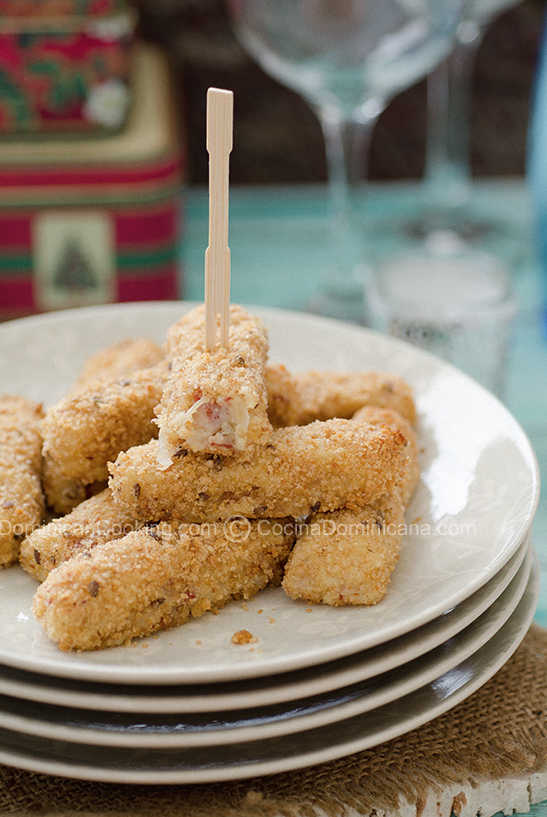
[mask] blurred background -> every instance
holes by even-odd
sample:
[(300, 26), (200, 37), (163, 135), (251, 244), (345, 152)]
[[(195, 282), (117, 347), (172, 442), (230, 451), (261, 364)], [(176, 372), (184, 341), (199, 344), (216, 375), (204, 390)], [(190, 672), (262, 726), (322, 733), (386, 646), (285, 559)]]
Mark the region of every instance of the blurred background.
[[(104, 302), (202, 297), (206, 217), (208, 155), (205, 148), (206, 92), (210, 85), (234, 91), (234, 146), (230, 160), (231, 191), (251, 189), (259, 199), (231, 197), (231, 229), (238, 268), (253, 269), (249, 237), (258, 233), (247, 216), (269, 206), (271, 185), (277, 190), (276, 213), (286, 220), (260, 223), (262, 245), (254, 248), (261, 259), (272, 242), (277, 269), (283, 268), (287, 279), (268, 289), (269, 272), (258, 282), (250, 274), (236, 279), (233, 299), (304, 309), (315, 286), (317, 235), (303, 231), (290, 236), (291, 257), (279, 255), (283, 230), (298, 221), (301, 227), (312, 219), (323, 240), (326, 170), (324, 133), (307, 101), (260, 68), (232, 33), (224, 0), (0, 0), (0, 319), (14, 318), (35, 312)], [(546, 0), (502, 0), (493, 4), (500, 11), (485, 27), (471, 75), (470, 160), (474, 180), (517, 180), (522, 187), (503, 190), (504, 207), (519, 230), (534, 79)], [(371, 183), (414, 183), (415, 196), (423, 195), (426, 137), (426, 78), (391, 99), (373, 128), (368, 171)], [(394, 206), (415, 207), (406, 193), (385, 202), (381, 194), (370, 200), (379, 222)], [(484, 205), (487, 209), (503, 203), (495, 190)], [(299, 291), (288, 261), (299, 271)], [(287, 188), (300, 198), (287, 200)], [(509, 204), (517, 194), (520, 207)]]
[[(322, 133), (316, 117), (301, 98), (264, 73), (248, 55), (232, 34), (222, 0), (138, 0), (142, 36), (165, 47), (177, 78), (180, 107), (186, 132), (188, 157), (187, 178), (190, 183), (207, 183), (207, 155), (205, 151), (205, 97), (208, 86), (231, 88), (234, 92), (234, 146), (230, 168), (231, 182), (249, 184), (318, 182), (326, 179), (325, 153)], [(546, 0), (524, 0), (502, 14), (489, 25), (478, 52), (473, 79), (471, 134), (472, 173), (478, 177), (523, 176), (531, 90)], [(372, 180), (419, 179), (423, 174), (425, 146), (426, 80), (395, 97), (381, 116), (373, 134), (369, 174)]]

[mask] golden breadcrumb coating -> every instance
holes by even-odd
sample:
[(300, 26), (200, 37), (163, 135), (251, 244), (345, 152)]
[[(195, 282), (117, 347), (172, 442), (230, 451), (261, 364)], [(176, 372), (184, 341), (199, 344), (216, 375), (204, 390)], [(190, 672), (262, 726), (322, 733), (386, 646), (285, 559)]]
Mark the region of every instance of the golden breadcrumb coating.
[(54, 568), (76, 555), (89, 552), (98, 545), (123, 537), (128, 533), (141, 527), (145, 523), (136, 521), (121, 507), (115, 503), (109, 489), (105, 489), (100, 493), (82, 502), (70, 513), (65, 516), (55, 519), (36, 530), (23, 541), (19, 558), (22, 568), (39, 581), (43, 581)]
[[(118, 436), (124, 423), (147, 415), (151, 431), (148, 437), (139, 436), (138, 441), (143, 442), (156, 435), (156, 428), (151, 423), (154, 407), (160, 396), (166, 374), (165, 350), (146, 337), (123, 340), (93, 354), (86, 360), (72, 388), (64, 398), (47, 412), (42, 428), (44, 440), (44, 466), (43, 481), (48, 505), (58, 513), (67, 513), (89, 495), (89, 486), (96, 482), (107, 482), (106, 460), (100, 464), (101, 451), (94, 451), (97, 439), (103, 441), (103, 448), (109, 433), (108, 423), (115, 428)], [(135, 406), (127, 413), (126, 403), (116, 389), (116, 382), (124, 389), (128, 388), (127, 378), (141, 371), (138, 385), (134, 393), (135, 403), (141, 402), (140, 410)], [(109, 451), (109, 458), (114, 459), (119, 451)], [(158, 372), (162, 372), (159, 388), (157, 382)]]
[(249, 599), (278, 575), (279, 567), (286, 559), (294, 540), (293, 526), (288, 524), (288, 534), (281, 527), (240, 519), (224, 531), (222, 526), (205, 526), (198, 532), (195, 525), (177, 529), (165, 523), (147, 526), (116, 541), (97, 546), (87, 557), (74, 557), (50, 573), (34, 596), (34, 611), (49, 637), (63, 650), (89, 650), (124, 644), (134, 637), (145, 636), (183, 623), (191, 616), (197, 617), (209, 610), (216, 612), (232, 598)]
[(155, 408), (160, 398), (167, 374), (167, 364), (164, 360), (151, 368), (130, 373), (112, 380), (92, 380), (70, 393), (48, 411), (42, 425), (43, 443), (43, 484), (48, 503), (57, 513), (67, 513), (87, 496), (87, 487), (95, 483), (105, 483), (108, 477), (107, 462), (115, 460), (119, 452), (157, 436), (157, 428), (153, 421)]
[(366, 405), (353, 416), (352, 421), (380, 427), (390, 427), (400, 431), (406, 439), (407, 469), (402, 483), (391, 492), (375, 502), (356, 509), (343, 509), (321, 514), (312, 514), (302, 526), (284, 573), (283, 588), (291, 598), (330, 605), (362, 604), (369, 605), (378, 603), (385, 595), (391, 575), (398, 561), (404, 528), (404, 513), (419, 480), (420, 472), (416, 434), (410, 423), (395, 410)]
[(43, 414), (41, 405), (20, 396), (3, 395), (0, 399), (0, 568), (8, 566), (17, 560), (21, 541), (33, 530), (41, 524), (44, 512), (44, 499), (40, 481), (42, 440), (40, 432), (40, 424)]
[(417, 419), (412, 390), (402, 378), (394, 374), (371, 371), (362, 372), (312, 371), (290, 373), (283, 365), (268, 365), (265, 373), (268, 392), (268, 410), (271, 423), (275, 427), (302, 425), (318, 420), (326, 420), (336, 417), (348, 419), (361, 407), (368, 405), (395, 409), (413, 425)]
[(162, 467), (170, 466), (178, 449), (184, 448), (197, 452), (214, 452), (226, 454), (243, 450), (249, 445), (266, 443), (271, 434), (271, 426), (267, 416), (267, 397), (264, 379), (264, 370), (268, 349), (267, 333), (263, 324), (240, 306), (232, 305), (230, 311), (229, 348), (218, 347), (213, 353), (205, 350), (204, 308), (201, 304), (168, 330), (167, 347), (171, 370), (157, 413), (160, 432), (159, 456)]
[(407, 442), (406, 452), (408, 459), (408, 469), (401, 490), (401, 496), (404, 506), (407, 507), (420, 479), (420, 467), (417, 437), (414, 429), (409, 422), (396, 411), (391, 409), (372, 406), (365, 406), (353, 416), (352, 421), (363, 422), (374, 425), (386, 425), (401, 431)]
[(146, 336), (138, 338), (129, 338), (116, 343), (91, 355), (85, 362), (78, 376), (73, 388), (78, 389), (82, 386), (93, 381), (107, 381), (129, 375), (135, 372), (153, 367), (165, 358), (165, 350)]
[(345, 506), (352, 507), (373, 501), (402, 483), (407, 468), (406, 441), (400, 432), (387, 426), (374, 426), (340, 419), (275, 430), (268, 445), (255, 447), (245, 455), (226, 457), (199, 455), (183, 452), (168, 469), (162, 469), (157, 462), (157, 440), (121, 453), (115, 463), (109, 466), (111, 473), (110, 487), (116, 499), (135, 517), (143, 519), (179, 519), (187, 521), (211, 521), (237, 514), (253, 518), (264, 517), (300, 516), (314, 509), (326, 511)]
[(282, 587), (289, 597), (333, 606), (348, 605), (372, 605), (380, 602), (386, 593), (390, 578), (399, 558), (404, 521), (404, 508), (399, 495), (395, 493), (371, 505), (356, 509), (345, 509), (326, 514), (313, 514), (302, 527), (303, 533), (299, 535), (286, 565)]

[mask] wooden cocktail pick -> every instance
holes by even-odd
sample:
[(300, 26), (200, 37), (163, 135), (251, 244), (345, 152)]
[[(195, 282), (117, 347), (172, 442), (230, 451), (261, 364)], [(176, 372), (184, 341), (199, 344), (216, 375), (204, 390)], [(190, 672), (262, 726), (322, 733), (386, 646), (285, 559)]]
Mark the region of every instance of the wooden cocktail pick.
[(209, 155), (209, 242), (205, 255), (205, 342), (207, 351), (215, 351), (217, 339), (217, 323), (220, 328), (220, 345), (227, 348), (229, 344), (230, 268), (230, 250), (228, 244), (229, 198), (229, 157), (233, 143), (233, 92), (224, 89), (209, 88), (207, 94), (207, 127), (206, 144)]

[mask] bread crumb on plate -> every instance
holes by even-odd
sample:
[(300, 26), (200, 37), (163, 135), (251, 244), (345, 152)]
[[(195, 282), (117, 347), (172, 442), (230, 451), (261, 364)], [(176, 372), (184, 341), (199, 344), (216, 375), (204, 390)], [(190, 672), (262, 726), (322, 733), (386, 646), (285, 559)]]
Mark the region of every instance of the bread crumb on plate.
[(243, 629), (238, 631), (233, 635), (231, 639), (232, 643), (240, 645), (244, 645), (250, 643), (255, 643), (258, 639), (247, 630)]

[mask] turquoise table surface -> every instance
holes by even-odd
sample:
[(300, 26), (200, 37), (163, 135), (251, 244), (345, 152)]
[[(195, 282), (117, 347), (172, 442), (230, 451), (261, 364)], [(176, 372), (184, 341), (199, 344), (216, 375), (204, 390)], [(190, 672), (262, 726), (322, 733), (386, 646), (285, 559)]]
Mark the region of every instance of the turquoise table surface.
[[(230, 193), (231, 298), (234, 302), (303, 310), (321, 283), (328, 230), (328, 209), (325, 186), (300, 187), (233, 187)], [(547, 341), (541, 331), (543, 287), (534, 244), (530, 201), (523, 181), (488, 180), (475, 183), (474, 206), (508, 226), (507, 230), (494, 236), (484, 248), (501, 256), (510, 267), (519, 306), (509, 355), (505, 403), (526, 431), (536, 452), (543, 478), (547, 485)], [(390, 222), (412, 217), (419, 207), (421, 187), (418, 183), (376, 184), (370, 185), (364, 209), (369, 227), (369, 240), (372, 253), (390, 253), (404, 246), (404, 239), (389, 228)], [(190, 187), (185, 192), (184, 233), (181, 249), (181, 267), (184, 275), (183, 295), (186, 300), (203, 300), (204, 254), (208, 237), (208, 189)], [(547, 627), (547, 497), (544, 490), (534, 525), (534, 540), (541, 567), (541, 592), (535, 620)]]

